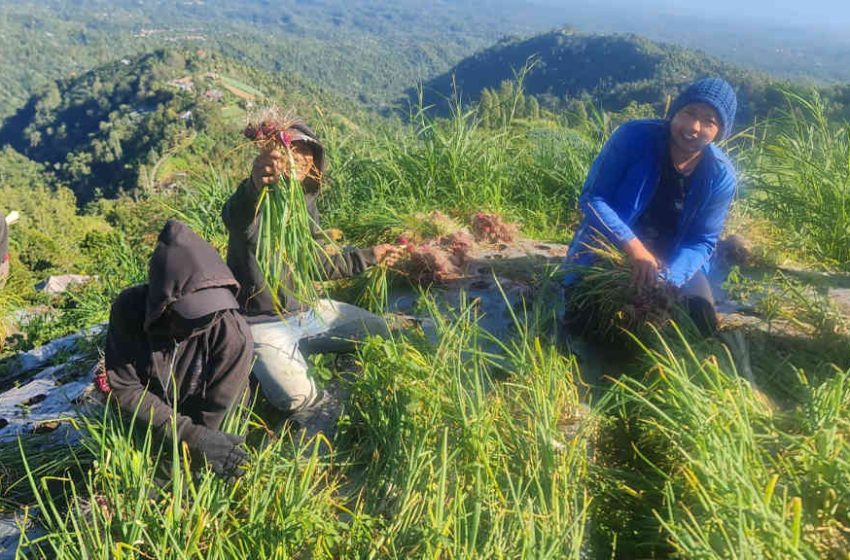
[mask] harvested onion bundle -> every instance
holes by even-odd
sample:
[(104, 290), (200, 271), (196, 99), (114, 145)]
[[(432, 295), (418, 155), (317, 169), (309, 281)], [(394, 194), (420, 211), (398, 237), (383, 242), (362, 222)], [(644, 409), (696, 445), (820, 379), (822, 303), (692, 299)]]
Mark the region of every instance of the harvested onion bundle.
[(596, 256), (595, 262), (588, 266), (569, 266), (567, 272), (575, 274), (578, 278), (566, 291), (566, 323), (570, 331), (594, 340), (609, 342), (628, 342), (628, 336), (623, 333), (628, 332), (640, 338), (653, 327), (663, 328), (672, 320), (680, 321), (686, 318), (686, 313), (681, 306), (674, 289), (662, 283), (646, 287), (639, 291), (633, 286), (631, 265), (623, 253), (606, 241), (597, 241), (590, 249)]
[(474, 243), (472, 235), (466, 229), (460, 229), (448, 235), (443, 236), (435, 240), (426, 241), (421, 243), (415, 243), (406, 235), (399, 236), (396, 243), (405, 247), (407, 259), (404, 267), (405, 271), (412, 281), (422, 284), (447, 282), (461, 278), (463, 274), (463, 268)]
[(482, 241), (492, 243), (512, 243), (518, 237), (519, 229), (516, 224), (505, 222), (498, 214), (483, 212), (477, 212), (472, 217), (472, 228), (476, 238)]
[(280, 299), (281, 292), (308, 306), (316, 303), (320, 296), (318, 286), (322, 279), (322, 268), (321, 263), (325, 250), (313, 234), (313, 220), (309, 213), (303, 188), (298, 178), (315, 173), (312, 159), (299, 153), (293, 143), (289, 130), (291, 122), (286, 119), (265, 119), (257, 125), (248, 125), (243, 134), (264, 151), (283, 150), (288, 161), (287, 169), (276, 184), (264, 187), (260, 195), (256, 211), (259, 216), (259, 233), (255, 256), (277, 312), (283, 314), (286, 310), (286, 302)]

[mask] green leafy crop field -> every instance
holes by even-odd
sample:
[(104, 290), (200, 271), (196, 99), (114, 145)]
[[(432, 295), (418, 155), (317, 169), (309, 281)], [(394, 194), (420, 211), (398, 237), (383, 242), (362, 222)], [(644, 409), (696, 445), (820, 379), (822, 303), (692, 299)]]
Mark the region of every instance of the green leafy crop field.
[[(78, 407), (70, 426), (77, 437), (47, 447), (41, 433), (0, 445), (0, 518), (21, 524), (17, 555), (24, 558), (689, 558), (847, 559), (850, 541), (850, 331), (836, 294), (850, 287), (850, 141), (850, 127), (824, 90), (773, 87), (769, 111), (744, 123), (724, 146), (736, 165), (741, 183), (726, 231), (747, 239), (749, 256), (732, 268), (722, 288), (736, 311), (723, 314), (720, 335), (702, 340), (688, 324), (665, 323), (622, 333), (616, 346), (593, 347), (565, 337), (559, 326), (561, 270), (529, 259), (494, 284), (494, 294), (520, 279), (525, 299), (505, 306), (511, 319), (505, 333), (489, 332), (481, 300), (461, 296), (454, 305), (445, 305), (446, 286), (380, 268), (344, 286), (322, 286), (340, 297), (392, 316), (386, 293), (399, 286), (417, 295), (418, 305), (389, 339), (369, 338), (342, 360), (319, 356), (310, 366), (319, 384), (341, 388), (343, 410), (334, 439), (301, 440), (256, 390), (230, 414), (224, 429), (247, 437), (250, 460), (245, 477), (227, 482), (191, 461), (184, 446), (160, 441), (109, 402)], [(481, 82), (481, 99), (453, 100), (440, 115), (416, 103), (403, 118), (375, 113), (343, 94), (289, 74), (269, 74), (217, 52), (159, 50), (67, 77), (21, 104), (0, 129), (0, 211), (20, 210), (21, 220), (11, 228), (12, 277), (0, 294), (0, 387), (12, 389), (27, 381), (15, 367), (19, 353), (108, 320), (111, 302), (122, 289), (146, 280), (148, 259), (165, 219), (178, 217), (223, 254), (227, 243), (221, 207), (249, 171), (256, 151), (241, 134), (247, 115), (271, 103), (302, 112), (323, 140), (329, 162), (319, 200), (323, 225), (342, 246), (401, 242), (399, 237), (428, 238), (472, 227), (479, 213), (497, 216), (535, 244), (567, 243), (579, 219), (578, 197), (591, 163), (616, 126), (629, 118), (658, 115), (657, 98), (605, 108), (587, 89), (564, 103), (546, 104), (517, 83)], [(53, 359), (65, 375), (87, 374), (103, 353), (103, 335), (91, 335)], [(91, 280), (56, 296), (35, 291), (35, 282), (58, 273), (88, 274)], [(629, 266), (615, 259), (605, 285), (612, 304)], [(675, 84), (654, 77), (641, 85), (656, 93)]]

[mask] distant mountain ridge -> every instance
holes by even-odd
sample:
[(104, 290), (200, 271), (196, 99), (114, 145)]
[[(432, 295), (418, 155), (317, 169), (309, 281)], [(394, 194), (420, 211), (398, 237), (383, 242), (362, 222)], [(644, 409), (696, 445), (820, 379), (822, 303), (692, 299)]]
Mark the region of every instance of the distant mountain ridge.
[(846, 63), (850, 44), (814, 31), (751, 28), (744, 21), (701, 20), (696, 28), (692, 18), (643, 8), (638, 4), (617, 8), (576, 0), (322, 0), (313, 3), (299, 0), (214, 0), (174, 2), (163, 0), (18, 0), (0, 3), (0, 58), (4, 62), (0, 80), (0, 118), (9, 115), (40, 87), (56, 79), (84, 72), (119, 57), (130, 57), (164, 47), (201, 48), (222, 53), (265, 70), (303, 78), (375, 108), (385, 109), (417, 80), (430, 79), (477, 50), (487, 47), (505, 34), (540, 33), (555, 25), (571, 24), (587, 31), (606, 32), (629, 31), (661, 40), (698, 47), (730, 61), (774, 72), (778, 75), (839, 81), (850, 80), (850, 67)]
[(522, 10), (507, 21), (502, 15), (516, 5), (514, 0), (360, 0), (304, 2), (300, 0), (213, 0), (176, 2), (163, 0), (20, 0), (0, 3), (0, 58), (5, 66), (0, 76), (0, 117), (10, 114), (42, 85), (75, 72), (82, 73), (117, 58), (128, 57), (166, 47), (197, 48), (219, 52), (267, 71), (297, 76), (374, 106), (392, 100), (414, 81), (439, 73), (461, 58), (493, 42), (505, 32), (526, 32), (544, 25), (545, 18), (533, 10)]
[(701, 52), (654, 42), (636, 35), (586, 35), (566, 28), (523, 39), (506, 39), (460, 62), (449, 71), (424, 84), (424, 101), (442, 111), (447, 108), (447, 100), (455, 91), (464, 102), (475, 102), (485, 88), (497, 89), (502, 81), (514, 79), (518, 70), (530, 62), (530, 69), (524, 79), (525, 94), (538, 96), (551, 106), (572, 98), (591, 97), (608, 110), (620, 111), (631, 102), (652, 104), (660, 111), (669, 97), (675, 95), (683, 85), (697, 78), (707, 76), (721, 76), (736, 84), (741, 98), (741, 120), (748, 120), (755, 114), (760, 114), (780, 100), (766, 75), (742, 69), (710, 57)]

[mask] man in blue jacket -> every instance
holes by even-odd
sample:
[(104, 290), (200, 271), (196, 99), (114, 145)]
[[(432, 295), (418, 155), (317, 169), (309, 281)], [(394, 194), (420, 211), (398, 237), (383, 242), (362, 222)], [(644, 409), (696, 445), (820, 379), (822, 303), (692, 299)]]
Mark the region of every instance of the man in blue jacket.
[[(584, 218), (574, 236), (565, 262), (571, 265), (588, 265), (595, 257), (587, 248), (600, 233), (626, 253), (633, 265), (633, 280), (637, 288), (663, 281), (680, 290), (697, 325), (706, 335), (716, 330), (717, 321), (710, 287), (706, 276), (714, 249), (736, 190), (735, 171), (727, 156), (714, 144), (714, 140), (729, 138), (734, 121), (738, 101), (732, 87), (722, 79), (710, 78), (694, 82), (672, 102), (667, 120), (634, 120), (621, 125), (604, 146), (588, 174), (580, 200)], [(563, 283), (568, 288), (577, 277), (568, 273)]]

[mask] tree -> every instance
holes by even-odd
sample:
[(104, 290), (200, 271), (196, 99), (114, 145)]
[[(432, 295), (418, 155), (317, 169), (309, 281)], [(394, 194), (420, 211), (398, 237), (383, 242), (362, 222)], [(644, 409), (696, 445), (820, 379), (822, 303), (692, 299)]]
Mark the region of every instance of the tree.
[(498, 103), (492, 90), (486, 88), (482, 91), (480, 103), (480, 114), (484, 127), (493, 128), (500, 119)]

